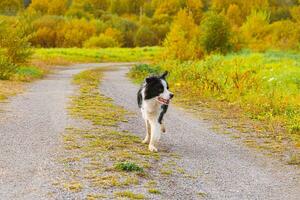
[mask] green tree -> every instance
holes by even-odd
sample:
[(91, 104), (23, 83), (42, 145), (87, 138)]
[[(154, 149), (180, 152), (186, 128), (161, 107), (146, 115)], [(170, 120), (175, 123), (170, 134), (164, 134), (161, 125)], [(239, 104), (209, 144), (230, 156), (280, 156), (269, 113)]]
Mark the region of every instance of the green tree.
[(201, 34), (200, 41), (202, 46), (207, 53), (216, 52), (214, 51), (224, 53), (228, 52), (231, 48), (230, 40), (231, 30), (229, 23), (224, 16), (221, 15), (214, 12), (210, 12), (205, 15), (200, 27), (201, 27)]

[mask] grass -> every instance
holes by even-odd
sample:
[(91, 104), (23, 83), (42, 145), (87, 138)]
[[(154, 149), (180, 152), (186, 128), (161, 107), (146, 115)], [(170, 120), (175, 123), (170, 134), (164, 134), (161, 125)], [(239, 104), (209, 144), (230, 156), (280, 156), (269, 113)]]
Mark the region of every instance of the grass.
[(136, 194), (130, 191), (123, 191), (121, 192), (116, 192), (115, 195), (117, 197), (119, 197), (131, 199), (145, 199), (145, 196), (142, 194)]
[(25, 87), (25, 82), (30, 82), (39, 79), (43, 77), (45, 73), (45, 71), (37, 67), (33, 66), (22, 66), (18, 68), (16, 73), (9, 79), (11, 80), (0, 80), (0, 101), (2, 101), (8, 98), (8, 97), (16, 95), (24, 91)]
[[(138, 65), (130, 70), (129, 76), (136, 82), (141, 82), (147, 75), (167, 70), (171, 72), (169, 79), (171, 88), (176, 94), (175, 102), (187, 108), (191, 108), (199, 113), (204, 113), (208, 110), (216, 110), (213, 112), (209, 112), (205, 118), (223, 120), (222, 123), (230, 123), (232, 127), (245, 134), (262, 139), (275, 141), (274, 148), (277, 148), (278, 144), (282, 146), (281, 151), (288, 151), (299, 150), (300, 140), (300, 53), (271, 51), (264, 53), (252, 53), (248, 51), (243, 51), (238, 53), (230, 54), (226, 56), (218, 55), (207, 56), (204, 60), (181, 62), (173, 60), (159, 62), (155, 65)], [(261, 141), (255, 146), (260, 146)], [(232, 126), (232, 121), (235, 121)]]
[(35, 49), (34, 51), (35, 53), (33, 57), (34, 60), (41, 60), (47, 63), (52, 64), (67, 64), (71, 63), (96, 62), (122, 62), (145, 61), (149, 61), (154, 59), (162, 51), (162, 47), (144, 47), (142, 48), (116, 48), (94, 49), (70, 48), (64, 48), (42, 49)]
[(148, 189), (148, 192), (152, 194), (161, 194), (161, 192), (157, 189), (153, 188), (149, 188), (151, 189)]

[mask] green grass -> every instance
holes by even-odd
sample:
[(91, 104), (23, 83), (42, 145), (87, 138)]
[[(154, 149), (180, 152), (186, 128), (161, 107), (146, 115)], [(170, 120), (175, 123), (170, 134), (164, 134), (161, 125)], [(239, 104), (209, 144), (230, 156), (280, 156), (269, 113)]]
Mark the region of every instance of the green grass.
[(142, 172), (143, 170), (143, 168), (142, 168), (136, 164), (131, 162), (120, 162), (122, 163), (117, 163), (115, 166), (116, 169), (129, 172), (135, 171)]
[(22, 81), (29, 81), (42, 78), (45, 74), (45, 70), (42, 70), (41, 68), (34, 66), (22, 66), (18, 68), (16, 73), (13, 78), (14, 79)]
[[(131, 69), (129, 76), (137, 82), (142, 81), (148, 74), (160, 72), (164, 70), (170, 71), (171, 73), (168, 79), (172, 90), (176, 93), (175, 101), (182, 105), (195, 108), (203, 106), (215, 109), (223, 113), (219, 116), (229, 119), (235, 118), (241, 121), (244, 117), (258, 123), (255, 129), (269, 132), (268, 137), (272, 139), (281, 137), (281, 143), (288, 141), (289, 147), (300, 148), (300, 54), (296, 52), (285, 52), (271, 51), (263, 53), (252, 53), (248, 51), (242, 51), (242, 52), (230, 54), (226, 56), (218, 55), (207, 56), (204, 60), (181, 62), (173, 60), (159, 62), (155, 66), (139, 65)], [(245, 132), (250, 131), (244, 127), (238, 127)]]
[(162, 50), (162, 47), (146, 47), (142, 48), (109, 48), (95, 49), (73, 48), (64, 48), (34, 49), (34, 53), (33, 60), (41, 60), (51, 64), (60, 63), (65, 64), (69, 63), (90, 62), (122, 62), (143, 61), (147, 61), (152, 60), (159, 55)]

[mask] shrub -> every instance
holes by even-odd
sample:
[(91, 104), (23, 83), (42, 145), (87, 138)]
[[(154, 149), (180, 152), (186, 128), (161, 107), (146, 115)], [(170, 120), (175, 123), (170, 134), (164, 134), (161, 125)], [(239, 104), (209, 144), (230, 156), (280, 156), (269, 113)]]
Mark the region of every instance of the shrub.
[(213, 13), (215, 12), (210, 12), (205, 15), (203, 20), (201, 24), (201, 34), (200, 41), (203, 48), (207, 53), (216, 52), (225, 53), (231, 50), (230, 37), (231, 31), (230, 26), (226, 18), (219, 14)]
[(118, 43), (115, 39), (109, 36), (103, 35), (105, 34), (99, 34), (101, 35), (92, 37), (86, 41), (84, 43), (84, 47), (87, 48), (103, 48), (114, 47), (118, 47), (119, 44)]
[(157, 39), (156, 35), (149, 27), (145, 26), (141, 26), (138, 30), (135, 36), (135, 46), (143, 47), (144, 46), (153, 46), (158, 44), (158, 37)]
[(300, 36), (300, 30), (298, 27), (299, 25), (289, 20), (284, 20), (286, 21), (281, 21), (275, 22), (272, 24), (270, 26), (271, 33), (268, 37), (268, 41), (265, 42), (269, 42), (271, 47), (273, 48), (285, 50), (291, 49), (295, 49), (299, 48)]
[(269, 33), (269, 13), (265, 11), (253, 11), (249, 17), (248, 15), (246, 22), (242, 25), (241, 30), (245, 40), (247, 43), (248, 47), (254, 50), (261, 51), (265, 50), (269, 47), (268, 46), (265, 42), (265, 40)]
[(4, 80), (9, 79), (11, 75), (15, 73), (18, 67), (17, 65), (12, 63), (6, 56), (0, 55), (0, 79)]
[(25, 63), (31, 54), (32, 53), (29, 47), (30, 47), (27, 37), (24, 36), (21, 27), (20, 29), (20, 24), (15, 24), (14, 28), (8, 27), (4, 22), (0, 22), (0, 75), (0, 79), (7, 79), (15, 72), (19, 65)]

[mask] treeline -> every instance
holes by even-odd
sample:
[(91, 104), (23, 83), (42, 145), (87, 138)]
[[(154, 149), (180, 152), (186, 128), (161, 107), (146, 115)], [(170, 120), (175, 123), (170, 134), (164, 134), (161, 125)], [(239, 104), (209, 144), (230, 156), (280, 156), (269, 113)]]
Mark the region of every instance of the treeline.
[(245, 1), (237, 0), (108, 0), (33, 0), (29, 1), (17, 0), (0, 0), (0, 12), (7, 17), (0, 17), (13, 26), (17, 23), (22, 23), (24, 31), (32, 45), (37, 47), (125, 47), (166, 45), (168, 55), (182, 59), (200, 58), (203, 54), (216, 51), (224, 53), (228, 51), (246, 48), (260, 51), (268, 49), (299, 49), (300, 31), (300, 0), (249, 0)]

